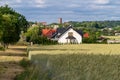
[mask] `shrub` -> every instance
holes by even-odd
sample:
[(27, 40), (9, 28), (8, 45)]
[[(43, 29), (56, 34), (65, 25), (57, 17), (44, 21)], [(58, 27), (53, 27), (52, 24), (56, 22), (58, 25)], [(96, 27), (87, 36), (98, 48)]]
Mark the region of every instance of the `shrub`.
[(24, 58), (24, 60), (23, 58), (20, 62), (20, 65), (25, 68), (29, 67), (30, 65), (30, 61)]
[(0, 46), (0, 50), (4, 51), (5, 50), (4, 47)]

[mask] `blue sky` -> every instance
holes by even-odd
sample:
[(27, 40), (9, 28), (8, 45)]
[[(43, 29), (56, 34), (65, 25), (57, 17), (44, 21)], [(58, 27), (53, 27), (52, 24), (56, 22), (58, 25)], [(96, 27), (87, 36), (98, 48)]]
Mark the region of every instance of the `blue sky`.
[(50, 23), (53, 22), (57, 22), (59, 17), (63, 18), (63, 20), (64, 22), (69, 21), (87, 21), (102, 20), (120, 20), (120, 1), (118, 0), (0, 0), (0, 6), (7, 4), (18, 12), (24, 15), (27, 19), (27, 20), (31, 21), (46, 22)]

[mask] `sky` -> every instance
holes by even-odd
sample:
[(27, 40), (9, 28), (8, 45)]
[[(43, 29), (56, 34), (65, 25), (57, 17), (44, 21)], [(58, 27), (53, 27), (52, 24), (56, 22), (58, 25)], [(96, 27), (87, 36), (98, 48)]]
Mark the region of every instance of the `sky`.
[(63, 22), (72, 21), (94, 21), (113, 20), (120, 20), (120, 1), (118, 0), (0, 0), (0, 6), (7, 4), (15, 10), (20, 13), (24, 15), (28, 21), (46, 22), (49, 23), (58, 22), (58, 18), (62, 18), (63, 20)]

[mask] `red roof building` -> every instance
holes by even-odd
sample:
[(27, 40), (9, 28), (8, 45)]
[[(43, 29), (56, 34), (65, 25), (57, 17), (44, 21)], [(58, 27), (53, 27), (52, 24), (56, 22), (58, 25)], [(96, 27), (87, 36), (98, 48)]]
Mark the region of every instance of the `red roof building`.
[(89, 33), (86, 33), (82, 36), (85, 38), (89, 38)]
[(49, 38), (53, 36), (52, 35), (57, 31), (54, 29), (42, 29), (42, 35)]

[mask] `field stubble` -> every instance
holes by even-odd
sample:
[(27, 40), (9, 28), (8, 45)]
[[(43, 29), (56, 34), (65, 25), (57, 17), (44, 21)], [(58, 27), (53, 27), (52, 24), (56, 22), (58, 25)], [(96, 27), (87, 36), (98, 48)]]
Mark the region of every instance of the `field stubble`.
[(33, 69), (32, 69), (30, 73), (30, 77), (26, 77), (29, 78), (26, 80), (32, 80), (32, 78), (37, 80), (41, 79), (42, 80), (119, 80), (120, 78), (120, 49), (120, 45), (118, 44), (81, 44), (79, 45), (61, 45), (43, 46), (30, 47), (28, 48), (29, 54), (29, 58), (35, 65)]

